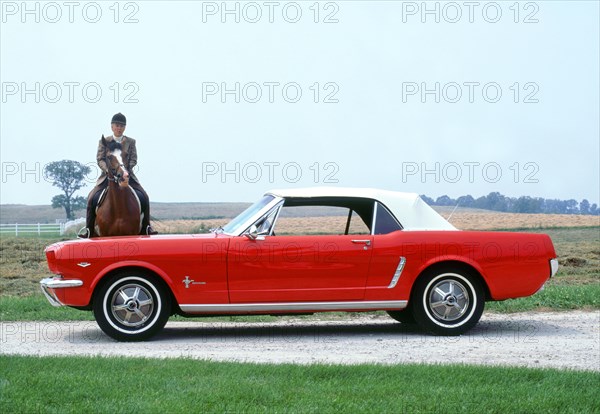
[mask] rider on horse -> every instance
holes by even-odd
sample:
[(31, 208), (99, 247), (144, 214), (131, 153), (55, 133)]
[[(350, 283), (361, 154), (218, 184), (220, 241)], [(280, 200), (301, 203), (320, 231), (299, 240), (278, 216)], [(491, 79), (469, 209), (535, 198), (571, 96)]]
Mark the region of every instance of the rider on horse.
[[(144, 235), (158, 234), (152, 228), (149, 223), (150, 219), (150, 213), (149, 198), (147, 194), (140, 184), (132, 169), (137, 163), (137, 158), (136, 141), (132, 138), (123, 135), (126, 125), (126, 118), (122, 113), (117, 113), (112, 117), (111, 126), (114, 135), (106, 138), (106, 142), (115, 141), (120, 143), (123, 151), (127, 156), (123, 161), (125, 167), (129, 174), (129, 186), (134, 189), (139, 198), (143, 215), (140, 234)], [(87, 210), (86, 227), (80, 231), (79, 237), (86, 238), (94, 236), (94, 229), (96, 217), (96, 209), (101, 195), (104, 189), (108, 188), (108, 167), (106, 163), (107, 147), (100, 139), (96, 157), (98, 165), (102, 172), (95, 185), (88, 197)]]

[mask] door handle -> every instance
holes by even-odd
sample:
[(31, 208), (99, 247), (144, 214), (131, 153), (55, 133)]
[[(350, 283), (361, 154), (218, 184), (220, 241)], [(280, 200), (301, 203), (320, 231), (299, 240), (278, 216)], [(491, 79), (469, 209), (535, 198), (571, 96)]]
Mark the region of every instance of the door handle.
[(367, 239), (357, 239), (355, 240), (351, 240), (352, 243), (359, 244), (359, 243), (366, 244), (368, 246), (370, 246), (371, 242), (371, 240)]

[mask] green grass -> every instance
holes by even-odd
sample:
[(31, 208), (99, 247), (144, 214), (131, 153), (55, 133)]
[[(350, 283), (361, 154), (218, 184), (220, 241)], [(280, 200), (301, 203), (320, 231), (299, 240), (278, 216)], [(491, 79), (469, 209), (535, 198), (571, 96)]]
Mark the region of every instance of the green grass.
[(424, 365), (383, 366), (377, 365), (342, 366), (334, 365), (271, 365), (209, 362), (185, 359), (158, 360), (115, 358), (0, 356), (0, 409), (4, 412), (178, 412), (240, 413), (253, 412), (292, 413), (411, 413), (474, 412), (497, 413), (589, 413), (600, 412), (597, 392), (600, 381), (599, 373), (541, 369)]
[(25, 297), (7, 296), (0, 296), (0, 321), (66, 321), (89, 320), (94, 320), (91, 311), (82, 311), (67, 307), (55, 307), (51, 306), (47, 299), (41, 293)]
[(600, 283), (583, 285), (550, 285), (540, 292), (532, 296), (523, 298), (514, 299), (498, 302), (490, 302), (486, 303), (486, 311), (500, 312), (504, 313), (521, 312), (535, 310), (550, 310), (555, 311), (581, 309), (587, 310), (600, 309)]

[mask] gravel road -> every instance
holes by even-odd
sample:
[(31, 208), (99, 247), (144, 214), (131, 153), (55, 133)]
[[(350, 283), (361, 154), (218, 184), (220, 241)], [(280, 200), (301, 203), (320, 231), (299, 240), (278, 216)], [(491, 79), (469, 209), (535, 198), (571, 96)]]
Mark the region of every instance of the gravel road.
[(163, 331), (151, 341), (140, 343), (119, 343), (104, 335), (94, 322), (0, 322), (0, 354), (45, 355), (90, 355), (164, 358), (169, 357), (186, 357), (216, 361), (233, 361), (267, 363), (296, 363), (301, 364), (320, 363), (343, 364), (375, 363), (388, 364), (415, 363), (463, 363), (467, 364), (565, 368), (579, 370), (600, 371), (600, 312), (566, 312), (503, 314), (486, 313), (472, 331), (460, 337), (438, 337), (426, 335), (413, 327), (401, 325), (384, 316), (367, 314), (354, 319), (330, 321), (320, 320), (318, 315), (307, 319), (283, 319), (269, 323), (203, 322), (201, 318), (188, 322), (169, 322)]

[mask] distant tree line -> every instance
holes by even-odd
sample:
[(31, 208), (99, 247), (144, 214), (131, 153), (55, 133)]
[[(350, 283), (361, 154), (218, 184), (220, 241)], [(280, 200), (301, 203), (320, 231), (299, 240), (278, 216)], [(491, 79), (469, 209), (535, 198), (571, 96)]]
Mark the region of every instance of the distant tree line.
[(565, 200), (551, 199), (547, 199), (538, 197), (522, 196), (518, 198), (505, 196), (497, 192), (493, 192), (485, 196), (475, 198), (470, 195), (462, 196), (455, 199), (445, 195), (441, 196), (434, 200), (434, 199), (425, 195), (420, 195), (427, 204), (437, 206), (453, 206), (477, 208), (503, 212), (520, 213), (570, 214), (595, 215), (599, 215), (600, 211), (596, 203), (591, 204), (586, 198), (579, 202), (574, 199)]

